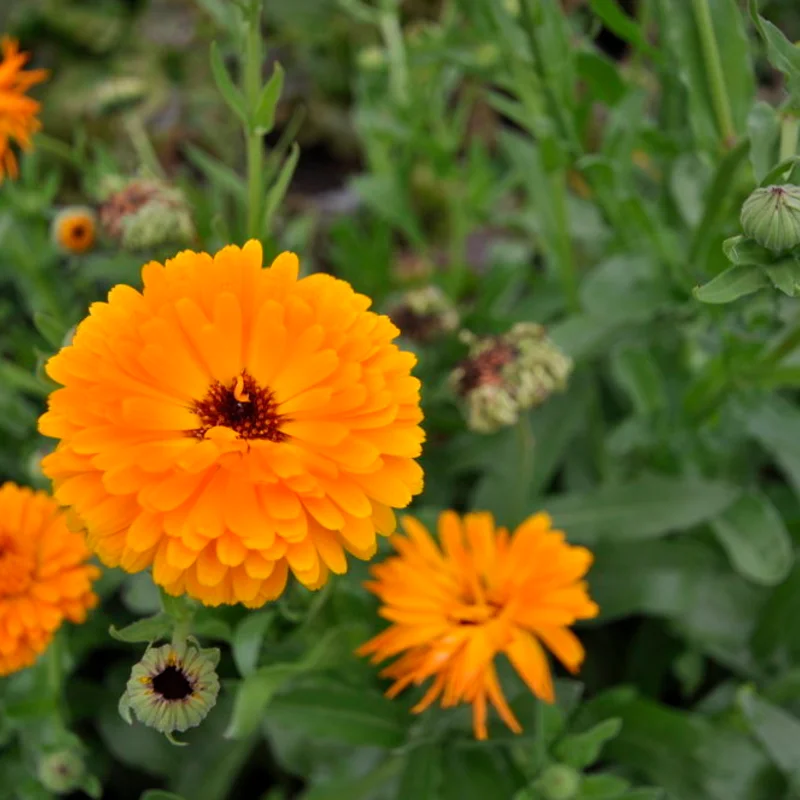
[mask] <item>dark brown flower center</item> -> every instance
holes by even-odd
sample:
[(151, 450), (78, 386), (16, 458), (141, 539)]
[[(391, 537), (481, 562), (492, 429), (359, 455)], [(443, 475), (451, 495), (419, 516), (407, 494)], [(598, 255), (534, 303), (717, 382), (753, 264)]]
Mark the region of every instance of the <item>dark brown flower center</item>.
[(211, 384), (205, 397), (193, 404), (192, 409), (199, 418), (201, 426), (187, 433), (201, 440), (211, 427), (222, 426), (232, 429), (243, 439), (262, 439), (274, 442), (283, 442), (289, 437), (279, 429), (281, 424), (289, 420), (278, 412), (278, 404), (271, 389), (259, 386), (248, 372), (244, 371), (227, 385), (217, 381)]
[(75, 239), (82, 239), (86, 234), (86, 229), (82, 223), (78, 223), (73, 228), (73, 235)]
[(180, 668), (170, 665), (152, 679), (152, 684), (153, 690), (167, 700), (181, 700), (186, 698), (191, 695), (193, 691), (191, 683), (185, 674)]
[(514, 361), (518, 354), (518, 349), (498, 338), (492, 345), (480, 353), (470, 358), (466, 359), (461, 363), (462, 375), (457, 389), (463, 396), (479, 386), (488, 385), (503, 385), (502, 371), (504, 366)]

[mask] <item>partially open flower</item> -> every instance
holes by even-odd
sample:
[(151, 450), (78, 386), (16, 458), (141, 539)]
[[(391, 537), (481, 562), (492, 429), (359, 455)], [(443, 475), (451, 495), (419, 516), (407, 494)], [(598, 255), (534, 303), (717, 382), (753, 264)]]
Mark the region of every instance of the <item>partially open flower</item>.
[(190, 645), (177, 646), (170, 644), (146, 650), (143, 659), (133, 667), (126, 691), (120, 700), (119, 711), (127, 722), (132, 723), (131, 712), (144, 724), (166, 734), (183, 731), (200, 724), (215, 704), (219, 690), (219, 683), (216, 668), (219, 658), (219, 651), (215, 649), (203, 649)]
[(67, 253), (83, 253), (91, 249), (94, 244), (96, 235), (96, 216), (92, 209), (82, 206), (75, 206), (65, 208), (57, 214), (53, 220), (51, 231), (52, 238), (58, 248)]
[(180, 190), (154, 178), (136, 178), (113, 188), (100, 207), (100, 220), (105, 233), (127, 250), (137, 250), (150, 248), (165, 244), (189, 244), (194, 236), (194, 227), (186, 198)]
[(442, 334), (454, 331), (459, 325), (459, 314), (451, 300), (436, 286), (432, 285), (407, 291), (401, 302), (389, 311), (389, 315), (393, 322), (399, 327), (402, 334), (413, 340), (424, 342), (429, 341)]
[(541, 324), (517, 323), (507, 334), (480, 338), (467, 334), (466, 339), (470, 345), (470, 354), (451, 375), (451, 385), (457, 394), (466, 401), (468, 427), (476, 432), (489, 433), (516, 422), (521, 411), (540, 405), (553, 393), (564, 389), (573, 363), (546, 335)]

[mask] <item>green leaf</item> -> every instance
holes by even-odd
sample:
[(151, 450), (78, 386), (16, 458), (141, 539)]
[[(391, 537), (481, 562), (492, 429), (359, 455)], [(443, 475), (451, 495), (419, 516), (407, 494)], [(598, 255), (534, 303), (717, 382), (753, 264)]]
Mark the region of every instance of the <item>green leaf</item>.
[(266, 234), (271, 233), (274, 215), (283, 200), (295, 171), (300, 155), (300, 149), (297, 143), (293, 143), (289, 154), (282, 165), (276, 180), (267, 193), (265, 205), (263, 228)]
[(577, 796), (577, 800), (622, 800), (623, 794), (631, 785), (628, 781), (618, 776), (605, 774), (587, 776), (583, 779), (580, 790)]
[(639, 788), (629, 791), (619, 798), (617, 800), (664, 800), (665, 796), (663, 790), (659, 788)]
[(770, 664), (789, 665), (797, 662), (800, 657), (800, 629), (797, 625), (797, 620), (800, 613), (800, 567), (796, 563), (788, 578), (774, 590), (761, 611), (757, 628), (752, 638), (752, 647), (755, 654), (761, 661)]
[(411, 750), (408, 754), (400, 778), (397, 792), (395, 796), (397, 800), (438, 800), (443, 779), (441, 747), (435, 745), (421, 745)]
[(616, 0), (590, 0), (590, 8), (603, 22), (606, 27), (617, 36), (632, 45), (658, 63), (663, 62), (663, 53), (651, 45), (640, 25), (620, 8)]
[(748, 5), (750, 16), (757, 30), (766, 43), (768, 57), (771, 63), (787, 77), (793, 103), (797, 103), (800, 86), (800, 47), (789, 41), (779, 28), (758, 14), (758, 5), (757, 0), (749, 0)]
[(775, 585), (783, 581), (791, 570), (794, 560), (792, 540), (777, 510), (766, 496), (756, 491), (749, 491), (743, 495), (719, 517), (712, 521), (712, 528), (734, 567), (740, 574), (756, 583), (767, 586)]
[(140, 797), (140, 800), (185, 800), (182, 796), (174, 793), (158, 789), (145, 791)]
[(278, 691), (293, 677), (297, 675), (300, 668), (298, 664), (275, 664), (262, 667), (247, 677), (240, 683), (236, 694), (232, 716), (228, 727), (224, 734), (225, 738), (245, 738), (255, 731), (263, 718), (268, 706)]
[(724, 304), (732, 302), (740, 297), (748, 295), (768, 286), (769, 282), (760, 267), (755, 265), (733, 265), (702, 286), (695, 287), (693, 291), (694, 296), (702, 302), (713, 304)]
[(184, 151), (189, 159), (204, 175), (209, 182), (219, 191), (228, 193), (244, 203), (246, 196), (246, 186), (244, 180), (233, 170), (223, 163), (192, 144), (184, 144)]
[(34, 323), (38, 331), (48, 343), (58, 351), (64, 344), (68, 329), (62, 322), (51, 315), (44, 312), (35, 312), (33, 316)]
[(240, 119), (245, 125), (249, 125), (248, 115), (243, 94), (235, 85), (224, 63), (218, 46), (216, 42), (212, 42), (210, 50), (210, 60), (213, 76), (218, 89), (228, 106)]
[(389, 757), (365, 774), (350, 777), (334, 778), (311, 788), (301, 796), (299, 800), (372, 800), (376, 794), (390, 785), (401, 765), (401, 759), (394, 757)]
[(724, 240), (722, 248), (726, 258), (734, 264), (747, 265), (758, 265), (767, 266), (773, 264), (775, 260), (774, 254), (751, 239), (738, 235)]
[(656, 538), (671, 532), (684, 530), (715, 517), (737, 499), (739, 492), (737, 486), (719, 481), (673, 478), (654, 475), (647, 476), (628, 484), (601, 487), (586, 493), (570, 493), (546, 499), (542, 505), (553, 517), (556, 524), (567, 532), (570, 540), (583, 542), (604, 541), (628, 541)]
[(256, 668), (260, 654), (265, 634), (275, 618), (275, 612), (270, 610), (265, 611), (261, 610), (245, 617), (236, 628), (231, 645), (233, 658), (239, 672), (244, 677), (250, 675)]
[(667, 400), (666, 388), (652, 351), (640, 345), (625, 344), (614, 349), (611, 355), (610, 370), (617, 384), (623, 389), (633, 405), (636, 414), (644, 416), (653, 416), (663, 409)]
[(655, 702), (612, 690), (585, 704), (578, 713), (577, 725), (618, 715), (623, 723), (620, 735), (606, 746), (606, 756), (614, 763), (643, 775), (650, 782), (664, 788), (669, 797), (684, 800), (760, 800), (783, 797), (784, 782), (755, 741), (744, 733), (699, 715), (669, 708)]
[(769, 266), (765, 267), (766, 272), (775, 287), (790, 297), (796, 297), (800, 292), (800, 263), (793, 257), (789, 257)]
[(113, 638), (123, 642), (132, 643), (152, 642), (169, 636), (173, 626), (172, 618), (165, 613), (159, 613), (149, 618), (139, 620), (119, 630), (113, 624), (109, 629), (109, 633)]
[(519, 787), (519, 779), (515, 777), (510, 765), (501, 752), (485, 748), (460, 748), (456, 746), (447, 749), (445, 753), (444, 772), (446, 779), (443, 783), (440, 800), (487, 800), (487, 798), (511, 798)]
[(283, 87), (284, 79), (284, 72), (280, 64), (276, 62), (274, 66), (272, 75), (261, 91), (254, 114), (253, 123), (255, 132), (261, 135), (269, 133), (274, 126), (275, 114)]
[(786, 476), (796, 495), (800, 498), (800, 413), (796, 406), (777, 396), (773, 396), (764, 399), (758, 407), (745, 409), (741, 415), (742, 424), (751, 435), (771, 454)]
[(599, 757), (604, 745), (619, 734), (621, 727), (621, 720), (617, 718), (611, 718), (600, 723), (589, 730), (582, 733), (568, 735), (562, 738), (555, 747), (554, 754), (559, 761), (575, 768), (581, 770), (595, 763)]
[(796, 792), (800, 789), (800, 720), (787, 712), (758, 696), (752, 687), (744, 687), (736, 694), (739, 707), (752, 727), (753, 732), (772, 760), (785, 775)]
[(352, 745), (392, 748), (403, 744), (411, 718), (402, 708), (379, 693), (360, 687), (352, 687), (337, 681), (321, 679), (306, 679), (274, 697), (266, 712), (270, 720), (288, 728), (298, 728), (315, 737), (339, 741)]

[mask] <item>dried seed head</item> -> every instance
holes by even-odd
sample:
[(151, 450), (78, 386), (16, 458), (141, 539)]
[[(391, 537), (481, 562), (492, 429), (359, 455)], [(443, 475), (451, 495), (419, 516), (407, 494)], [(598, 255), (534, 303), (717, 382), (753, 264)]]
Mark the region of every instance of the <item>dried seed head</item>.
[(415, 341), (423, 342), (431, 340), (442, 334), (449, 333), (457, 329), (460, 321), (459, 314), (451, 300), (435, 285), (407, 291), (399, 304), (389, 311), (390, 318), (400, 329), (402, 334)]

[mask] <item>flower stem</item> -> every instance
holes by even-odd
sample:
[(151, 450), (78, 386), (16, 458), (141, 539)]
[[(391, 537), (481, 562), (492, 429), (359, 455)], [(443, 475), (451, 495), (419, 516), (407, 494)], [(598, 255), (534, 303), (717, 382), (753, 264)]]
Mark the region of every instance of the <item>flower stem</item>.
[(528, 495), (530, 490), (533, 464), (534, 438), (531, 426), (529, 412), (525, 411), (520, 415), (517, 427), (520, 455), (520, 459), (518, 467), (516, 492), (514, 499), (514, 519), (512, 520), (515, 525), (521, 523), (525, 516)]
[(404, 40), (398, 17), (397, 7), (389, 7), (393, 4), (387, 4), (378, 17), (380, 30), (386, 47), (389, 63), (389, 78), (391, 92), (396, 103), (401, 107), (406, 105), (408, 98), (408, 73)]
[(729, 98), (725, 81), (719, 50), (714, 31), (712, 18), (708, 0), (691, 0), (698, 32), (706, 75), (719, 130), (725, 146), (731, 146), (735, 140), (735, 131)]
[[(247, 182), (248, 186), (247, 235), (248, 239), (261, 239), (262, 226), (263, 166), (264, 161), (263, 142), (261, 134), (256, 131), (254, 125), (248, 123), (245, 127), (245, 134), (247, 145)], [(257, 107), (261, 85), (262, 52), (261, 29), (261, 0), (253, 0), (248, 18), (244, 62), (243, 88), (247, 106), (251, 116)]]
[(783, 162), (795, 155), (797, 151), (798, 132), (800, 131), (800, 118), (790, 111), (786, 111), (781, 123), (780, 136), (779, 162)]
[(550, 175), (551, 193), (557, 240), (555, 244), (557, 259), (557, 264), (567, 305), (571, 311), (580, 311), (580, 301), (577, 278), (569, 228), (569, 213), (567, 207), (566, 174), (564, 170), (558, 170)]

